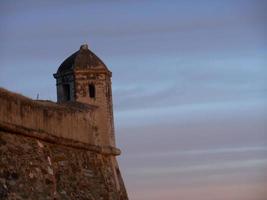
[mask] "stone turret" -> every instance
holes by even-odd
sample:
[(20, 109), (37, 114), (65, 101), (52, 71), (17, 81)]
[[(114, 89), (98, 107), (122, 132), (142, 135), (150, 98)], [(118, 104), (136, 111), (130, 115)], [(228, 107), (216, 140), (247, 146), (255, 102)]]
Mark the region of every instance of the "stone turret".
[(112, 100), (111, 79), (112, 73), (108, 69), (104, 63), (94, 53), (88, 49), (88, 45), (84, 43), (79, 50), (67, 58), (59, 67), (57, 71), (54, 75), (57, 83), (57, 99), (58, 103), (74, 102), (78, 102), (92, 105), (97, 107), (95, 114), (96, 118), (96, 122), (93, 128), (97, 131), (96, 136), (96, 143), (103, 146), (110, 146), (115, 147), (114, 127), (113, 116)]
[(120, 150), (115, 147), (111, 84), (111, 73), (106, 66), (93, 52), (88, 49), (88, 45), (82, 45), (79, 50), (66, 59), (60, 66), (54, 76), (57, 82), (57, 103), (43, 100), (33, 100), (0, 88), (0, 161), (0, 199), (83, 199), (94, 200), (98, 199), (115, 200), (128, 200), (127, 194), (116, 158), (120, 154)]

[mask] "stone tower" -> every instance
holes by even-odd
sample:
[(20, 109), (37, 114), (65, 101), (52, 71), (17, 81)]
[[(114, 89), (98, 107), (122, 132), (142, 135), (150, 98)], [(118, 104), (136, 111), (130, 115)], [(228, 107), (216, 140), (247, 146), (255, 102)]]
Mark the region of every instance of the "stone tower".
[(98, 145), (110, 147), (115, 147), (114, 127), (113, 116), (111, 81), (112, 74), (105, 65), (93, 52), (89, 50), (88, 45), (84, 43), (79, 50), (67, 58), (60, 66), (54, 76), (56, 80), (57, 90), (57, 99), (58, 103), (78, 102), (96, 107), (95, 118), (95, 124), (94, 128), (96, 132), (96, 142)]
[(51, 101), (33, 100), (18, 94), (13, 93), (0, 88), (0, 170), (0, 199), (74, 199), (103, 200), (128, 200), (127, 194), (116, 157), (122, 152), (115, 146), (111, 86), (111, 73), (105, 65), (94, 53), (89, 50), (87, 45), (82, 45), (79, 50), (66, 59), (60, 66), (54, 76), (57, 82), (57, 103)]

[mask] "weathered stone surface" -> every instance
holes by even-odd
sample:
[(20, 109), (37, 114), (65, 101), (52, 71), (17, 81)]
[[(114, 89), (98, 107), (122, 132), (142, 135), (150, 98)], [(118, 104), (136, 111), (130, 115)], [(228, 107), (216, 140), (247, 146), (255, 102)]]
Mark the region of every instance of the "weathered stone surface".
[(0, 199), (30, 199), (34, 200), (43, 199), (62, 199), (113, 200), (123, 200), (127, 198), (123, 183), (119, 181), (119, 185), (116, 185), (116, 176), (112, 167), (114, 163), (113, 157), (104, 155), (94, 152), (50, 143), (32, 138), (0, 131)]
[(120, 155), (121, 151), (116, 148), (115, 140), (111, 83), (112, 74), (105, 65), (94, 53), (89, 50), (87, 45), (83, 45), (80, 50), (65, 60), (60, 67), (56, 74), (58, 103), (49, 101), (33, 100), (0, 88), (0, 199), (41, 199), (77, 199), (100, 200), (128, 200), (127, 195), (115, 156)]
[(80, 103), (76, 102), (72, 102), (71, 104), (64, 105), (60, 105), (53, 102), (39, 101), (35, 101), (17, 94), (8, 91), (0, 88), (0, 121), (2, 124), (11, 125), (15, 128), (24, 128), (25, 130), (36, 131), (41, 136), (47, 134), (54, 136), (67, 138), (76, 141), (84, 142), (88, 144), (96, 145), (96, 139), (94, 131), (92, 127), (95, 123), (94, 117), (95, 113), (93, 112), (94, 108), (83, 104), (83, 108)]
[[(112, 95), (111, 82), (111, 78), (112, 74), (102, 60), (95, 55), (92, 51), (88, 49), (88, 45), (85, 44), (75, 53), (66, 59), (60, 66), (58, 70), (54, 75), (57, 83), (57, 99), (59, 103), (74, 102), (78, 102), (94, 106), (98, 109), (94, 112), (94, 120), (92, 124), (92, 129), (95, 137), (94, 141), (98, 144), (108, 146), (115, 146), (115, 139), (114, 128)], [(90, 95), (90, 86), (92, 86), (94, 92)]]

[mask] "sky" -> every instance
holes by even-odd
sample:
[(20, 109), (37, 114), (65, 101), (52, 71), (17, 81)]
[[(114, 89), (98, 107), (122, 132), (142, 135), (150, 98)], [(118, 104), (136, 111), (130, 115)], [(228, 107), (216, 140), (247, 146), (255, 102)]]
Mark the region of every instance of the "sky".
[(126, 0), (72, 1), (66, 0), (37, 1), (1, 0), (0, 5), (0, 86), (35, 99), (39, 93), (39, 98), (56, 101), (56, 92), (55, 81), (52, 75), (64, 59), (79, 49), (81, 44), (88, 43), (90, 49), (100, 57), (113, 73), (112, 83), (117, 146), (122, 150), (122, 155), (118, 157), (120, 167), (130, 200), (256, 200), (266, 200), (267, 194), (267, 42), (267, 1), (263, 0), (153, 0), (134, 1)]

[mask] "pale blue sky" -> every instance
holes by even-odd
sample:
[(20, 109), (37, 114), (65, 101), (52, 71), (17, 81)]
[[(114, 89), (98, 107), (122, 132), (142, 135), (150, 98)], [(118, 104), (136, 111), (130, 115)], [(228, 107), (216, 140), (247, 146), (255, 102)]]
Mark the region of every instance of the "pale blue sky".
[(52, 75), (63, 60), (78, 49), (81, 44), (88, 43), (90, 48), (102, 59), (113, 73), (113, 93), (117, 142), (123, 153), (119, 158), (120, 165), (130, 199), (135, 200), (178, 200), (265, 200), (267, 193), (267, 124), (267, 45), (266, 34), (267, 4), (265, 0), (199, 0), (111, 1), (28, 1), (2, 0), (0, 4), (0, 86), (36, 99), (37, 94), (43, 99), (56, 100), (55, 81)]

